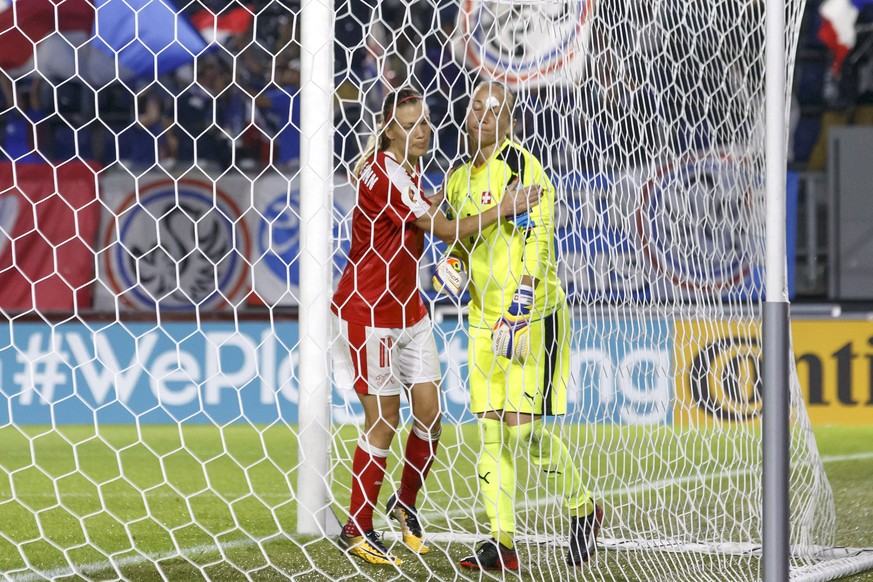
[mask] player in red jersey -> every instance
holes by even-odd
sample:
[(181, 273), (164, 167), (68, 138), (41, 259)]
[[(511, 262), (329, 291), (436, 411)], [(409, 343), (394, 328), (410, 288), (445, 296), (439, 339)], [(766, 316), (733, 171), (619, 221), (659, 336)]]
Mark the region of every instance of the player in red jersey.
[(419, 555), (428, 552), (415, 506), (417, 495), (432, 465), (441, 431), (441, 419), (438, 384), (441, 377), (438, 354), (430, 320), (418, 288), (418, 263), (423, 251), (425, 231), (451, 244), (461, 237), (477, 236), (481, 229), (538, 203), (541, 187), (516, 188), (517, 183), (511, 184), (501, 203), (479, 214), (451, 221), (422, 192), (419, 159), (429, 151), (432, 130), (423, 96), (413, 88), (403, 88), (385, 97), (376, 138), (371, 141), (355, 168), (358, 185), (357, 204), (352, 217), (352, 239), (349, 260), (332, 299), (332, 308), (338, 328), (333, 353), (337, 383), (352, 383), (365, 412), (365, 424), (352, 461), (350, 516), (338, 541), (349, 553), (371, 563), (400, 565), (401, 561), (383, 545), (373, 525), (373, 513), (381, 487), (391, 442), (398, 428), (401, 390), (406, 389), (412, 408), (414, 422), (406, 444), (404, 464), (399, 490), (388, 500), (387, 513), (400, 523), (404, 544)]

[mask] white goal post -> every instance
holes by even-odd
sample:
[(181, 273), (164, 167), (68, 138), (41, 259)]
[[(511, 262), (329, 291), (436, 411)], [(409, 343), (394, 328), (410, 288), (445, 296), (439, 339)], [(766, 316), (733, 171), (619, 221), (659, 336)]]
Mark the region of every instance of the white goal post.
[(327, 292), (332, 286), (330, 250), (332, 246), (331, 210), (333, 206), (332, 127), (333, 117), (331, 100), (325, 97), (333, 93), (331, 45), (323, 41), (333, 35), (332, 2), (327, 0), (305, 2), (301, 9), (301, 74), (301, 108), (308, 113), (301, 119), (300, 137), (309, 142), (309, 148), (303, 149), (301, 191), (312, 194), (301, 198), (300, 293), (300, 373), (299, 424), (298, 457), (301, 461), (297, 485), (299, 502), (297, 531), (302, 534), (335, 536), (340, 533), (329, 507), (330, 459), (331, 455), (330, 406), (331, 381), (330, 372), (329, 296)]
[[(786, 132), (787, 123), (786, 102), (787, 71), (785, 53), (785, 7), (783, 2), (768, 0), (766, 10), (765, 106), (766, 110), (766, 266), (765, 302), (762, 310), (763, 324), (763, 363), (765, 384), (768, 388), (763, 399), (762, 437), (762, 578), (765, 582), (788, 579), (790, 571), (790, 487), (789, 483), (790, 457), (790, 332), (787, 284), (782, 264), (787, 262), (785, 218), (785, 169), (787, 165)], [(790, 52), (796, 53), (796, 44)]]

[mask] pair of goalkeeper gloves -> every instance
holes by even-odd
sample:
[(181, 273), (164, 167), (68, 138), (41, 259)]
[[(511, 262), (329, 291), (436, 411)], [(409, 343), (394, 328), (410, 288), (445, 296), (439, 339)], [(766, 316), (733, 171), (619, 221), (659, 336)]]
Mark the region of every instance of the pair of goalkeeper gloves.
[[(528, 328), (534, 300), (534, 286), (521, 284), (514, 294), (512, 302), (504, 314), (497, 322), (492, 331), (492, 351), (497, 356), (513, 360), (524, 360), (530, 351)], [(465, 290), (468, 279), (466, 267), (461, 259), (451, 256), (444, 256), (437, 263), (433, 281), (435, 290), (457, 300)]]

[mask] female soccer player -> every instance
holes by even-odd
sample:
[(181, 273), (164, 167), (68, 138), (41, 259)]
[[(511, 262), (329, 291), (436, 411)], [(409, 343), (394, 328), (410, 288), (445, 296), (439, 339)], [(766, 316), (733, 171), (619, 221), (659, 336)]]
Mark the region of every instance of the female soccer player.
[(376, 138), (371, 141), (354, 170), (358, 185), (358, 198), (352, 221), (352, 239), (349, 259), (331, 303), (339, 330), (333, 356), (338, 383), (348, 379), (353, 385), (364, 409), (365, 423), (352, 463), (350, 516), (340, 537), (340, 543), (349, 553), (371, 563), (400, 565), (401, 561), (385, 548), (373, 527), (373, 512), (382, 484), (388, 453), (398, 425), (401, 389), (406, 388), (415, 420), (406, 444), (404, 465), (399, 489), (387, 502), (387, 514), (400, 522), (404, 543), (413, 551), (422, 555), (428, 551), (415, 507), (417, 495), (429, 471), (435, 455), (441, 430), (438, 385), (441, 376), (437, 351), (430, 320), (418, 289), (418, 263), (423, 251), (424, 231), (428, 231), (452, 244), (459, 237), (477, 236), (481, 229), (517, 212), (537, 203), (541, 187), (515, 188), (515, 182), (502, 203), (481, 213), (453, 222), (424, 196), (421, 186), (419, 159), (429, 151), (431, 132), (428, 113), (421, 94), (407, 87), (385, 97)]
[(509, 182), (518, 179), (524, 185), (540, 184), (544, 191), (539, 205), (514, 220), (490, 226), (479, 235), (460, 240), (460, 245), (467, 254), (470, 274), (469, 357), (471, 409), (479, 418), (481, 445), (478, 467), (480, 491), (491, 525), (493, 539), (482, 544), (474, 555), (461, 560), (461, 567), (491, 570), (518, 570), (518, 560), (514, 549), (516, 470), (516, 457), (529, 451), (529, 458), (557, 482), (559, 492), (563, 494), (571, 516), (571, 540), (566, 562), (579, 566), (590, 559), (602, 519), (602, 511), (583, 484), (565, 443), (543, 425), (542, 416), (565, 414), (570, 364), (570, 321), (566, 298), (556, 271), (553, 216), (555, 191), (540, 162), (527, 150), (512, 140), (514, 96), (502, 83), (486, 82), (475, 88), (465, 123), (471, 160), (454, 171), (447, 182), (446, 195), (453, 214), (459, 216), (480, 212), (502, 202), (498, 195)]

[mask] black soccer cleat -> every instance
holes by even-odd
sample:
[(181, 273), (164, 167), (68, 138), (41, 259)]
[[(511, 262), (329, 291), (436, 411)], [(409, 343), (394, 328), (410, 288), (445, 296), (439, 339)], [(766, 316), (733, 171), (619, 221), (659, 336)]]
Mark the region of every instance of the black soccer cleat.
[(460, 566), (466, 568), (493, 571), (509, 570), (510, 571), (518, 571), (519, 565), (516, 551), (505, 547), (491, 539), (482, 543), (474, 555), (465, 558), (460, 561)]
[(601, 527), (603, 519), (603, 509), (595, 503), (595, 510), (586, 517), (572, 517), (571, 525), (570, 545), (567, 556), (567, 564), (573, 566), (581, 566), (588, 562), (596, 551), (596, 543)]

